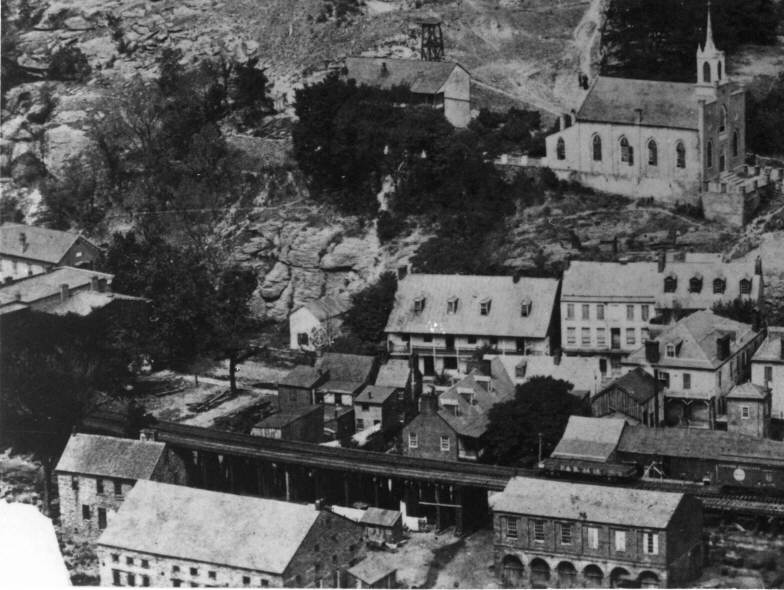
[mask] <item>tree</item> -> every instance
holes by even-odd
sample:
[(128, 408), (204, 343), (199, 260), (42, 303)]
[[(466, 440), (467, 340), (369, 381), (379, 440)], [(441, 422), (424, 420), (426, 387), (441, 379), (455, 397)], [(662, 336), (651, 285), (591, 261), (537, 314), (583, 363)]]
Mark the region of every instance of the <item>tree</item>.
[(78, 46), (62, 46), (52, 56), (48, 71), (49, 78), (57, 80), (72, 81), (85, 81), (90, 74), (91, 69), (85, 55)]
[(738, 298), (726, 303), (718, 302), (713, 305), (712, 310), (715, 314), (724, 317), (740, 322), (752, 325), (756, 325), (760, 318), (759, 310), (753, 301), (747, 299)]
[(383, 340), (387, 320), (393, 308), (397, 285), (397, 280), (395, 274), (391, 272), (382, 273), (377, 282), (352, 296), (352, 306), (347, 312), (344, 319), (344, 325), (350, 329), (353, 334), (366, 343), (375, 345)]
[(780, 73), (776, 79), (769, 79), (768, 86), (755, 97), (755, 93), (749, 93), (747, 112), (747, 148), (755, 153), (772, 156), (784, 156), (784, 134), (780, 133), (784, 126), (784, 73)]
[(573, 387), (571, 383), (549, 377), (534, 376), (523, 385), (518, 386), (514, 399), (493, 405), (488, 414), (489, 424), (485, 435), (486, 451), (482, 461), (510, 465), (518, 465), (523, 461), (528, 462), (538, 455), (539, 437), (541, 433), (543, 457), (548, 455), (555, 447), (563, 434), (570, 415), (584, 414), (585, 410), (582, 401), (569, 393)]

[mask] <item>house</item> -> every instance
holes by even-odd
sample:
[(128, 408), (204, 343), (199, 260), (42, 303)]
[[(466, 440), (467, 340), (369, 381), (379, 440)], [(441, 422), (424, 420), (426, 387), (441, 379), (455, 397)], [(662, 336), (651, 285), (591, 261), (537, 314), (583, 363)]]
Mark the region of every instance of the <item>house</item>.
[(66, 266), (93, 269), (100, 256), (100, 251), (96, 245), (81, 234), (15, 223), (3, 223), (0, 227), (0, 284), (48, 272), (57, 266)]
[[(707, 217), (742, 224), (759, 203), (758, 186), (766, 182), (765, 177), (745, 167), (746, 145), (746, 94), (742, 87), (732, 82), (727, 71), (724, 53), (715, 47), (708, 13), (705, 47), (698, 47), (696, 83), (686, 83), (628, 79), (600, 76), (594, 80), (581, 106), (570, 116), (561, 118), (560, 130), (546, 138), (546, 164), (559, 178), (575, 180), (598, 190), (635, 197), (652, 197), (673, 203), (679, 201), (702, 202)], [(736, 207), (741, 211), (719, 216), (719, 210)]]
[[(381, 430), (389, 430), (401, 422), (401, 410), (403, 405), (398, 398), (398, 392), (397, 388), (372, 385), (366, 385), (354, 400), (354, 410), (356, 430), (360, 431), (375, 425), (380, 425)], [(403, 410), (402, 418), (406, 418)]]
[(350, 307), (350, 301), (344, 297), (325, 296), (315, 301), (309, 302), (296, 309), (289, 315), (290, 349), (295, 350), (314, 351), (327, 345), (339, 334), (344, 314)]
[(767, 337), (751, 359), (751, 379), (752, 383), (769, 389), (771, 393), (771, 415), (774, 420), (784, 421), (784, 327), (768, 327)]
[(317, 403), (316, 391), (319, 386), (326, 382), (329, 377), (329, 373), (307, 365), (296, 365), (278, 384), (278, 406), (281, 411), (289, 410), (315, 404)]
[(769, 389), (756, 385), (750, 382), (746, 382), (734, 386), (725, 397), (726, 416), (727, 430), (759, 438), (767, 438), (770, 433), (771, 411), (771, 397)]
[(621, 582), (645, 587), (682, 587), (700, 574), (703, 559), (702, 540), (703, 516), (701, 502), (685, 494), (520, 477), (513, 477), (502, 492), (490, 499), (493, 514), (495, 569), (508, 587), (617, 587)]
[(446, 119), (455, 127), (466, 127), (471, 119), (471, 74), (457, 62), (445, 61), (430, 61), (410, 59), (363, 57), (348, 57), (345, 62), (344, 75), (347, 80), (354, 80), (357, 84), (385, 89), (403, 87), (409, 90), (418, 104), (425, 104), (442, 111)]
[(173, 587), (190, 586), (268, 587), (340, 587), (345, 579), (345, 571), (365, 556), (361, 525), (327, 510), (270, 499), (224, 493), (143, 480), (133, 488), (115, 518), (96, 543), (101, 586), (135, 586)]
[(337, 353), (326, 353), (316, 362), (316, 369), (328, 375), (328, 379), (316, 388), (317, 402), (352, 407), (356, 396), (365, 385), (372, 382), (377, 369), (376, 359), (371, 356)]
[(92, 537), (109, 525), (129, 492), (139, 480), (153, 480), (182, 484), (186, 482), (185, 466), (179, 458), (167, 449), (164, 443), (148, 439), (135, 440), (99, 435), (78, 433), (71, 435), (55, 469), (60, 503), (60, 516), (62, 525), (65, 529)]
[(354, 408), (340, 405), (328, 406), (323, 406), (324, 414), (324, 429), (325, 437), (330, 440), (342, 440), (355, 434), (356, 430), (355, 425), (355, 413)]
[(601, 382), (600, 362), (598, 358), (593, 356), (507, 355), (485, 355), (485, 360), (496, 359), (501, 362), (506, 372), (516, 385), (521, 385), (529, 381), (532, 377), (541, 376), (547, 376), (557, 379), (566, 381), (573, 384), (573, 392), (584, 392), (594, 395), (599, 389)]
[(664, 398), (664, 421), (669, 426), (684, 426), (714, 429), (725, 429), (727, 395), (734, 386), (747, 380), (750, 375), (750, 360), (763, 340), (763, 334), (749, 325), (719, 316), (710, 311), (698, 311), (646, 339), (644, 346), (634, 352), (623, 362), (624, 366), (642, 368), (659, 380)]
[(374, 384), (383, 387), (393, 387), (397, 392), (398, 400), (403, 403), (407, 418), (413, 416), (416, 412), (418, 400), (422, 390), (422, 375), (418, 368), (418, 361), (415, 355), (407, 359), (389, 359), (380, 367)]
[(366, 541), (371, 544), (382, 545), (385, 543), (397, 543), (403, 539), (403, 517), (400, 511), (369, 507), (364, 513), (359, 523), (364, 527), (364, 533)]
[(315, 443), (320, 443), (323, 437), (324, 425), (324, 408), (320, 405), (313, 405), (279, 411), (266, 417), (253, 426), (250, 434), (254, 436)]
[(433, 378), (437, 373), (466, 374), (468, 362), (479, 348), (489, 347), (499, 354), (550, 354), (551, 342), (557, 322), (554, 316), (558, 281), (553, 279), (501, 276), (410, 274), (399, 281), (393, 308), (385, 329), (389, 354), (393, 358), (406, 358), (413, 354), (418, 354), (420, 371), (427, 377)]
[(389, 566), (387, 560), (383, 554), (370, 554), (364, 559), (352, 567), (348, 569), (348, 583), (346, 587), (353, 588), (374, 588), (381, 589), (397, 587), (397, 570)]
[(650, 374), (640, 367), (636, 367), (627, 373), (613, 380), (602, 388), (590, 401), (592, 416), (599, 417), (609, 416), (622, 418), (632, 424), (643, 424), (647, 426), (657, 426), (664, 415), (663, 393), (661, 396), (658, 381)]
[(564, 354), (571, 356), (594, 356), (599, 358), (601, 375), (618, 377), (622, 373), (621, 360), (645, 342), (652, 327), (670, 322), (695, 311), (710, 310), (717, 303), (726, 304), (738, 298), (756, 303), (761, 300), (763, 289), (761, 261), (724, 261), (716, 255), (687, 253), (676, 258), (660, 251), (657, 262), (606, 262), (572, 261), (564, 273), (560, 301), (561, 341)]

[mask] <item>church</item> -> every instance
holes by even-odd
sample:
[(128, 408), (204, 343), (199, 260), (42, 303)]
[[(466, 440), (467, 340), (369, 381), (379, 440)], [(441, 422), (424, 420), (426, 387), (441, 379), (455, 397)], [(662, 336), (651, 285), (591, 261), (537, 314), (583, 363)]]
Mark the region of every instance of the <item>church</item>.
[(665, 202), (697, 204), (701, 198), (707, 215), (722, 207), (752, 209), (756, 207), (753, 200), (761, 181), (753, 178), (760, 171), (745, 167), (745, 121), (746, 97), (744, 88), (732, 82), (727, 72), (725, 55), (714, 43), (709, 7), (704, 46), (697, 46), (697, 83), (684, 83), (629, 79), (600, 76), (595, 79), (579, 109), (561, 117), (559, 131), (547, 137), (545, 165), (551, 168), (559, 178), (573, 180), (598, 190), (634, 197), (652, 197)]

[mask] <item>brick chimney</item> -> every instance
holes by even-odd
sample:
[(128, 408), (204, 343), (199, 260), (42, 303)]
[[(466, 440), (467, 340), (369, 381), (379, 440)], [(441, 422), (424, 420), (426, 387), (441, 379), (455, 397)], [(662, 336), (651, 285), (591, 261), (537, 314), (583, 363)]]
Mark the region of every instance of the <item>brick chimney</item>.
[(66, 283), (64, 283), (60, 285), (60, 301), (63, 302), (67, 301), (69, 299), (70, 295), (69, 285)]
[(650, 363), (658, 363), (660, 359), (660, 354), (659, 345), (658, 341), (654, 340), (645, 340), (645, 353), (646, 361)]
[(755, 269), (754, 271), (755, 275), (762, 276), (762, 261), (760, 256), (757, 256), (755, 260)]
[(659, 273), (664, 272), (666, 265), (666, 250), (662, 250), (658, 252), (657, 259), (657, 268)]
[(140, 429), (139, 440), (146, 442), (150, 441), (157, 441), (158, 436), (157, 434), (157, 430), (153, 429)]

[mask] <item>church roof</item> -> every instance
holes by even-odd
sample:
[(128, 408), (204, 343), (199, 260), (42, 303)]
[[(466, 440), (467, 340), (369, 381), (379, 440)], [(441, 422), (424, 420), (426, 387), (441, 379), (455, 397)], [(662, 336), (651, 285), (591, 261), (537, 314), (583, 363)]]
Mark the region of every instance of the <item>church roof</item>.
[(585, 121), (628, 124), (635, 124), (636, 118), (635, 109), (641, 109), (641, 124), (645, 126), (667, 127), (696, 130), (698, 125), (698, 107), (695, 97), (695, 86), (689, 83), (667, 82), (618, 78), (600, 76), (596, 79), (577, 114), (577, 121)]

